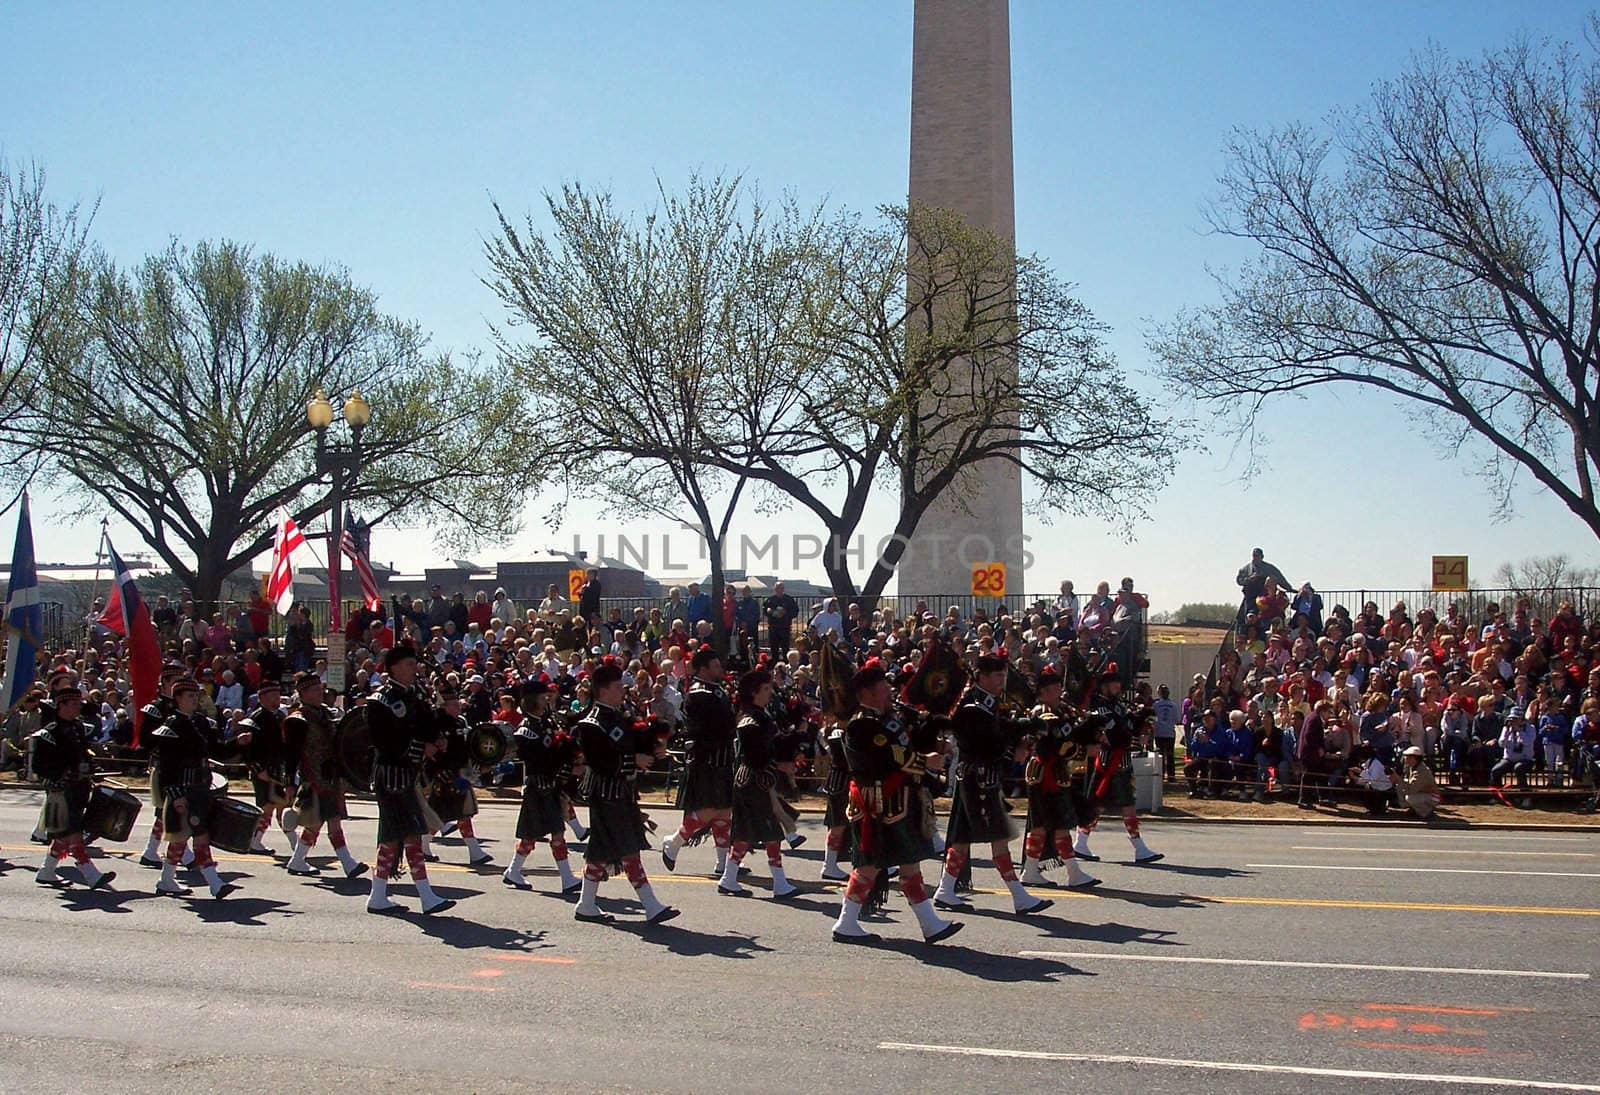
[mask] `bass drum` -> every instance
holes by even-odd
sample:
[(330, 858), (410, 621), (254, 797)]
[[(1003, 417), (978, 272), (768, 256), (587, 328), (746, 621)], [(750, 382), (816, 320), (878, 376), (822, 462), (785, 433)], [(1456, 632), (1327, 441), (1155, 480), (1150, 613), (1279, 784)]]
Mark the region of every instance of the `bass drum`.
[(229, 797), (213, 797), (207, 824), (211, 844), (236, 853), (248, 853), (262, 812), (251, 803)]
[(505, 724), (491, 721), (474, 725), (467, 736), (468, 752), (472, 762), (480, 767), (490, 767), (498, 764), (505, 759), (510, 744)]
[(93, 789), (84, 816), (84, 831), (87, 840), (104, 839), (118, 844), (129, 839), (142, 806), (140, 800), (126, 789), (102, 784)]
[(363, 704), (346, 713), (335, 728), (335, 750), (346, 781), (354, 788), (363, 791), (370, 791), (375, 752), (372, 743), (366, 708)]

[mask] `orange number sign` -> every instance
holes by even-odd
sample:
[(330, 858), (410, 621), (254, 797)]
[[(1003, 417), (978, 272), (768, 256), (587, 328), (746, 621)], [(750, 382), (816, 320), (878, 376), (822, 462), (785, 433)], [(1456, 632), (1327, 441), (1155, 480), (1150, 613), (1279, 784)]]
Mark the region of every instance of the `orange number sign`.
[(973, 595), (999, 598), (1006, 596), (1006, 567), (1004, 563), (993, 562), (973, 565), (971, 589)]
[(568, 575), (569, 599), (575, 601), (579, 599), (583, 587), (586, 581), (586, 572), (581, 569), (569, 569)]
[(1468, 589), (1468, 556), (1446, 556), (1434, 555), (1432, 559), (1432, 589), (1436, 591), (1458, 591)]

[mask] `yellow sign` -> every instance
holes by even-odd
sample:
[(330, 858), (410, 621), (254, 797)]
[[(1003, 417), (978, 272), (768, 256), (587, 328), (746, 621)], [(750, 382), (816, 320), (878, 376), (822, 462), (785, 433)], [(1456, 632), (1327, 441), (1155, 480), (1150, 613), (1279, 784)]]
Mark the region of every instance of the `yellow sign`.
[(1434, 555), (1432, 559), (1432, 590), (1437, 591), (1463, 591), (1468, 589), (1468, 557)]
[(999, 562), (973, 564), (971, 588), (972, 595), (999, 598), (1006, 596), (1006, 564)]
[(586, 572), (582, 569), (569, 569), (568, 576), (569, 599), (577, 601), (586, 582)]

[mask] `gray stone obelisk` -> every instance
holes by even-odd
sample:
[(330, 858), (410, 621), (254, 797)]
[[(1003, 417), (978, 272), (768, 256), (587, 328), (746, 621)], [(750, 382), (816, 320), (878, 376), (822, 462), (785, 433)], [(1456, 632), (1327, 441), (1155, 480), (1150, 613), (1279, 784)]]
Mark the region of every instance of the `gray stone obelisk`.
[[(912, 203), (949, 209), (963, 215), (972, 224), (1015, 240), (1008, 0), (916, 0), (914, 12), (909, 198)], [(971, 590), (973, 565), (984, 561), (1005, 563), (1007, 593), (1023, 592), (1021, 474), (1013, 463), (992, 459), (970, 469), (976, 483), (958, 499), (943, 495), (923, 516), (897, 569), (897, 588), (902, 595), (961, 595)]]

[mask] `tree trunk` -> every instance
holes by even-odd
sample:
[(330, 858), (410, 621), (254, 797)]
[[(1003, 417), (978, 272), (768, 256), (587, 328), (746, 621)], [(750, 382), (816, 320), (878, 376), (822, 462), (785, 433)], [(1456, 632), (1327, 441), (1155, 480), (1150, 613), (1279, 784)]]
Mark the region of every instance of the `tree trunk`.
[[(830, 528), (828, 541), (822, 561), (833, 593), (838, 602), (841, 618), (848, 618), (849, 606), (858, 602), (857, 590), (844, 550), (847, 545), (849, 529)], [(864, 613), (867, 606), (862, 603), (861, 607)]]
[(725, 655), (730, 650), (728, 630), (724, 618), (723, 602), (726, 587), (722, 556), (722, 539), (708, 539), (707, 544), (711, 570), (711, 591), (713, 639), (714, 648)]

